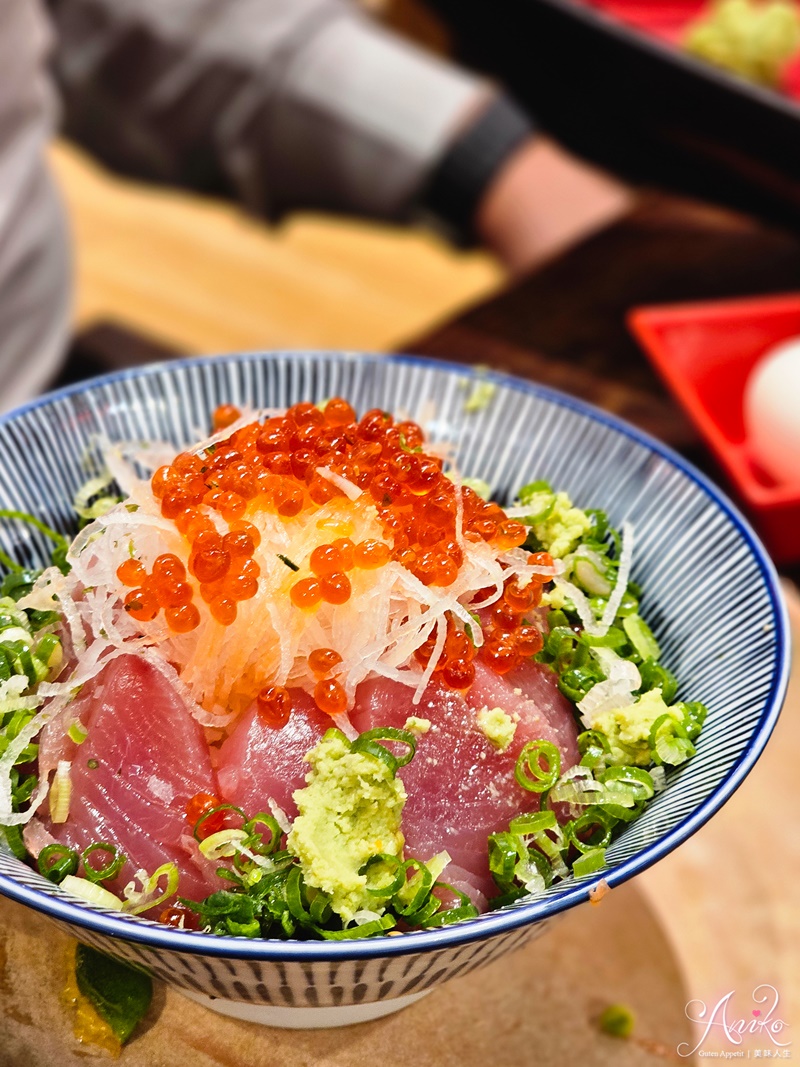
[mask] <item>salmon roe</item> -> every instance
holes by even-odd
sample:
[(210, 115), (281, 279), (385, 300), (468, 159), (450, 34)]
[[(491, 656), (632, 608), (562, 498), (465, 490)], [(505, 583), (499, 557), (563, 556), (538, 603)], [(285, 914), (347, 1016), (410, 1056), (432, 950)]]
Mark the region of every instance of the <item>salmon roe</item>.
[(279, 729), (287, 724), (291, 715), (292, 703), (291, 695), (286, 688), (279, 686), (269, 686), (262, 689), (258, 694), (256, 700), (258, 714), (267, 726), (274, 729)]
[(136, 587), (141, 586), (147, 574), (145, 566), (137, 560), (133, 559), (128, 559), (121, 564), (117, 569), (116, 574), (118, 578), (123, 585)]
[(331, 716), (335, 716), (344, 712), (347, 707), (347, 698), (345, 690), (339, 681), (335, 679), (323, 680), (318, 682), (314, 690), (314, 699), (317, 706), (321, 711)]
[(214, 431), (217, 432), (226, 428), (241, 418), (241, 413), (239, 409), (233, 405), (229, 404), (224, 404), (217, 407), (213, 414), (212, 423)]
[(338, 652), (333, 649), (327, 648), (319, 648), (312, 651), (308, 657), (308, 665), (311, 672), (321, 676), (327, 674), (342, 662), (342, 657)]
[(158, 921), (163, 924), (172, 926), (176, 928), (194, 930), (199, 929), (199, 920), (197, 914), (185, 905), (175, 904), (167, 907), (160, 913)]
[[(205, 793), (197, 793), (188, 801), (185, 809), (186, 819), (189, 825), (194, 829), (198, 821), (205, 815), (225, 803), (216, 795)], [(225, 823), (225, 810), (214, 813), (204, 820), (197, 832), (199, 837), (203, 840), (212, 834), (217, 832), (223, 828)]]
[[(355, 542), (341, 535), (316, 546), (295, 565), (302, 571), (287, 583), (291, 605), (305, 611), (348, 603), (362, 573), (399, 563), (427, 587), (447, 588), (457, 581), (468, 544), (486, 542), (498, 554), (523, 547), (529, 529), (466, 486), (459, 491), (443, 471), (443, 460), (423, 452), (424, 434), (415, 421), (398, 420), (377, 407), (359, 418), (348, 401), (336, 396), (320, 407), (308, 402), (294, 404), (283, 414), (237, 428), (226, 438), (196, 453), (184, 452), (154, 473), (151, 486), (164, 517), (170, 520), (187, 543), (186, 564), (168, 552), (154, 560), (150, 572), (140, 560), (125, 560), (116, 571), (121, 585), (129, 587), (124, 606), (133, 619), (150, 622), (161, 612), (174, 633), (188, 633), (200, 623), (197, 600), (208, 604), (211, 615), (223, 627), (235, 623), (239, 604), (257, 595), (261, 575), (254, 556), (262, 538), (253, 518), (267, 510), (289, 525), (302, 515), (347, 495), (354, 500), (361, 494), (376, 508), (381, 534)], [(511, 575), (498, 602), (481, 614), (484, 643), (478, 652), (464, 628), (450, 620), (444, 650), (437, 661), (437, 678), (452, 688), (465, 691), (474, 680), (476, 657), (503, 675), (543, 647), (535, 614), (547, 576), (538, 575), (524, 585)], [(309, 656), (309, 670), (319, 679), (313, 696), (322, 711), (335, 715), (347, 705), (344, 690), (330, 675), (342, 660), (334, 649), (315, 649)], [(214, 411), (214, 430), (224, 430), (242, 418), (239, 409), (228, 403)], [(436, 649), (436, 631), (415, 652), (419, 664), (427, 664)], [(529, 555), (529, 562), (544, 567), (553, 564), (546, 552)]]

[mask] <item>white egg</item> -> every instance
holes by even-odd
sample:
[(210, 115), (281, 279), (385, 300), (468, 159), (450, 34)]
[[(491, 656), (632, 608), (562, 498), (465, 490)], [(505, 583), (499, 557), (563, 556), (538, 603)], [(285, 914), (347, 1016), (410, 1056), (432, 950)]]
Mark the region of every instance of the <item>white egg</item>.
[(746, 384), (744, 399), (744, 419), (753, 458), (763, 469), (780, 483), (800, 483), (800, 337), (783, 343), (768, 351), (756, 366)]

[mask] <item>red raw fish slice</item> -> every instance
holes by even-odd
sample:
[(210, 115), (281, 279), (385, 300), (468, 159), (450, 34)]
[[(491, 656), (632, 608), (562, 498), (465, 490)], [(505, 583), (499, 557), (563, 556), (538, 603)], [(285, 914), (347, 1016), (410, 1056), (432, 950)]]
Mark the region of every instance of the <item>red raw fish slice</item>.
[(55, 839), (80, 851), (95, 840), (115, 844), (130, 860), (111, 887), (121, 889), (137, 869), (144, 868), (150, 873), (167, 861), (175, 862), (180, 872), (180, 894), (200, 899), (221, 885), (211, 865), (195, 859), (196, 851), (181, 844), (187, 830), (184, 807), (196, 793), (219, 794), (203, 732), (178, 694), (170, 686), (162, 674), (139, 656), (119, 656), (101, 673), (89, 714), (82, 717), (89, 731), (87, 740), (76, 750), (71, 770), (72, 790), (69, 819), (65, 824), (46, 824)]
[(311, 767), (302, 759), (318, 742), (326, 731), (334, 725), (330, 717), (320, 711), (309, 694), (300, 689), (291, 689), (292, 711), (288, 724), (279, 729), (268, 727), (259, 715), (255, 703), (248, 711), (222, 746), (217, 763), (217, 775), (224, 800), (241, 807), (250, 817), (261, 811), (269, 811), (269, 801), (273, 800), (292, 820), (298, 812), (291, 794), (303, 785)]
[[(562, 772), (578, 761), (577, 733), (572, 706), (549, 679), (547, 669), (534, 665), (519, 670), (524, 676), (510, 682), (479, 663), (468, 699), (434, 681), (418, 706), (412, 706), (410, 690), (399, 683), (382, 680), (365, 681), (359, 689), (351, 719), (359, 732), (386, 725), (401, 727), (410, 714), (431, 720), (432, 730), (418, 738), (415, 758), (400, 772), (409, 797), (402, 817), (407, 854), (426, 859), (446, 848), (455, 866), (467, 873), (471, 886), (488, 898), (497, 893), (488, 868), (487, 835), (507, 828), (509, 820), (521, 811), (537, 809), (539, 798), (520, 787), (513, 775), (516, 759), (526, 741), (546, 739), (557, 745), (562, 755)], [(499, 753), (477, 727), (474, 714), (483, 706), (502, 707), (508, 714), (519, 715), (514, 741), (505, 752)]]
[(519, 714), (521, 718), (513, 742), (508, 751), (515, 758), (527, 740), (540, 739), (551, 741), (560, 750), (562, 761), (562, 772), (580, 761), (580, 754), (577, 743), (577, 727), (573, 706), (558, 688), (557, 677), (551, 669), (530, 659), (521, 666), (503, 677), (480, 663), (476, 669), (475, 681), (467, 694), (467, 702), (477, 711), (484, 707), (500, 707), (511, 714)]
[[(539, 798), (521, 788), (513, 777), (517, 755), (528, 740), (550, 739), (562, 753), (562, 771), (578, 761), (577, 732), (572, 706), (559, 692), (549, 669), (530, 663), (504, 679), (479, 663), (469, 699), (435, 682), (431, 684), (419, 706), (411, 705), (412, 689), (400, 683), (377, 678), (361, 683), (350, 719), (359, 733), (381, 726), (403, 727), (409, 715), (430, 719), (434, 728), (418, 739), (416, 757), (400, 772), (409, 797), (402, 817), (407, 855), (427, 859), (446, 848), (454, 862), (443, 877), (453, 879), (481, 904), (496, 891), (488, 869), (487, 840), (489, 833), (504, 829), (514, 814), (537, 807)], [(304, 785), (309, 765), (302, 759), (332, 724), (330, 718), (318, 711), (308, 693), (293, 689), (293, 709), (289, 723), (279, 731), (266, 726), (253, 707), (221, 749), (217, 770), (223, 797), (251, 814), (267, 808), (271, 798), (293, 819), (297, 811), (291, 794)], [(498, 753), (476, 726), (475, 713), (486, 704), (520, 716), (514, 740), (506, 753)]]

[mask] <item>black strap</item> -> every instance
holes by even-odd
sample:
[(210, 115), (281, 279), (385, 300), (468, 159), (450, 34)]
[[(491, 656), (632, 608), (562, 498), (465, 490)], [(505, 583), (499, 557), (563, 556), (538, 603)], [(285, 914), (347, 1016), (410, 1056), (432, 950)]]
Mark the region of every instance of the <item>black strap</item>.
[(496, 97), (471, 125), (461, 133), (451, 145), (432, 173), (421, 198), (421, 206), (466, 238), (473, 238), (475, 213), (484, 192), (502, 165), (519, 146), (534, 133), (535, 127), (525, 112), (509, 96), (501, 95)]

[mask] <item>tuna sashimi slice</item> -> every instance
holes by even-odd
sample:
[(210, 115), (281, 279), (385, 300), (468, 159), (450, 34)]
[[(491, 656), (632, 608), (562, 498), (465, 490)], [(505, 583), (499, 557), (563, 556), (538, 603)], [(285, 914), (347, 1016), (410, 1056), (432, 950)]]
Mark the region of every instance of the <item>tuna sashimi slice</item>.
[(203, 732), (180, 697), (161, 673), (136, 654), (115, 659), (99, 676), (90, 693), (81, 695), (81, 703), (90, 702), (81, 717), (88, 729), (87, 740), (74, 750), (71, 772), (72, 790), (69, 817), (65, 824), (44, 823), (55, 840), (80, 850), (95, 841), (110, 842), (122, 850), (130, 860), (111, 887), (120, 890), (140, 867), (151, 873), (167, 861), (175, 862), (180, 872), (179, 894), (198, 900), (221, 886), (212, 866), (200, 858), (193, 844), (187, 843), (186, 804), (197, 793), (218, 794), (218, 787)]
[(477, 711), (484, 707), (501, 707), (511, 714), (520, 714), (520, 722), (512, 745), (509, 750), (515, 758), (525, 742), (534, 739), (550, 740), (561, 752), (562, 772), (580, 761), (580, 754), (577, 743), (578, 730), (573, 705), (559, 690), (557, 676), (550, 668), (531, 660), (526, 661), (514, 671), (502, 676), (483, 665), (477, 665), (475, 681), (467, 694), (467, 702)]
[(251, 817), (261, 811), (270, 812), (269, 802), (273, 801), (292, 819), (297, 815), (297, 808), (292, 797), (294, 791), (303, 786), (310, 768), (303, 758), (318, 742), (333, 723), (330, 717), (318, 710), (311, 696), (301, 689), (291, 689), (292, 713), (288, 723), (280, 729), (268, 727), (258, 714), (255, 704), (247, 711), (221, 749), (217, 763), (217, 773), (222, 798), (240, 807)]
[[(407, 854), (426, 860), (446, 848), (453, 861), (444, 876), (470, 895), (480, 907), (497, 892), (488, 870), (487, 835), (506, 828), (513, 815), (538, 807), (538, 796), (525, 791), (514, 779), (514, 762), (528, 740), (547, 739), (560, 749), (563, 771), (578, 762), (577, 731), (572, 704), (558, 692), (555, 676), (546, 668), (532, 663), (503, 678), (479, 663), (468, 698), (433, 681), (418, 706), (411, 703), (412, 690), (403, 684), (379, 678), (368, 679), (359, 686), (350, 720), (360, 733), (381, 726), (403, 727), (410, 715), (431, 720), (432, 730), (418, 738), (416, 757), (400, 771), (408, 796), (402, 820)], [(297, 809), (291, 794), (304, 785), (309, 768), (303, 758), (333, 723), (303, 690), (292, 690), (293, 706), (290, 722), (280, 730), (268, 727), (253, 708), (245, 715), (221, 750), (216, 766), (222, 796), (251, 814), (268, 809), (271, 799), (292, 819)], [(507, 751), (500, 754), (477, 727), (476, 712), (484, 706), (501, 708), (518, 719), (514, 740)]]
[[(502, 678), (480, 663), (468, 699), (434, 682), (428, 688), (419, 705), (412, 706), (410, 690), (401, 684), (377, 679), (361, 684), (351, 718), (359, 732), (385, 725), (402, 727), (409, 715), (431, 720), (431, 731), (419, 737), (415, 758), (400, 771), (409, 797), (402, 817), (407, 854), (426, 859), (446, 848), (462, 879), (487, 898), (497, 893), (489, 871), (487, 842), (488, 834), (505, 829), (517, 813), (538, 808), (538, 796), (525, 791), (513, 777), (516, 759), (526, 741), (542, 739), (550, 740), (560, 749), (563, 771), (578, 761), (577, 730), (571, 704), (559, 693), (546, 668), (531, 664), (512, 679)], [(476, 712), (484, 706), (501, 707), (511, 716), (519, 716), (514, 740), (505, 752), (498, 752), (476, 725)]]

